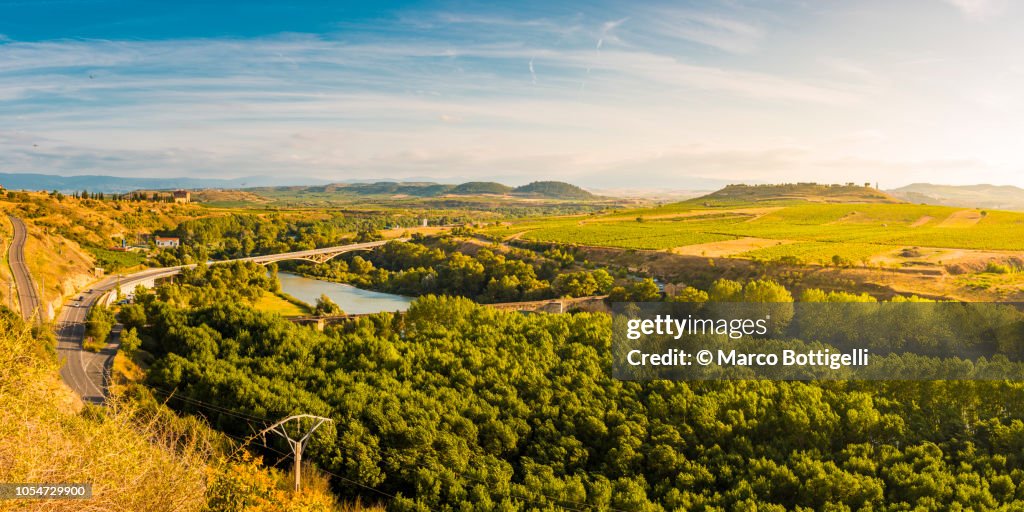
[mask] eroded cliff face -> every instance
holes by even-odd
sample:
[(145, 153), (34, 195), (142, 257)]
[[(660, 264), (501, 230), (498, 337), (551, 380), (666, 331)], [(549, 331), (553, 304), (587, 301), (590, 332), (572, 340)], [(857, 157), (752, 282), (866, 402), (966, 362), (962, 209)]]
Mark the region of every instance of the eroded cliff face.
[(52, 321), (55, 317), (55, 312), (72, 296), (88, 288), (98, 277), (93, 258), (74, 242), (57, 235), (47, 233), (46, 229), (36, 225), (29, 220), (26, 224), (29, 234), (25, 249), (27, 263), (40, 295), (44, 318)]
[[(43, 192), (0, 192), (0, 216), (14, 215), (25, 223), (29, 235), (25, 247), (25, 259), (39, 293), (44, 317), (51, 318), (68, 299), (87, 289), (103, 276), (93, 250), (109, 250), (123, 239), (134, 241), (152, 234), (155, 230), (172, 228), (183, 220), (209, 214), (198, 205), (139, 201), (82, 199), (66, 195)], [(0, 297), (5, 305), (9, 302), (9, 289), (10, 271), (5, 260), (0, 267)], [(2, 255), (6, 255), (12, 236), (12, 228), (7, 221), (0, 224), (0, 237), (3, 243)], [(129, 269), (115, 270), (122, 273)]]

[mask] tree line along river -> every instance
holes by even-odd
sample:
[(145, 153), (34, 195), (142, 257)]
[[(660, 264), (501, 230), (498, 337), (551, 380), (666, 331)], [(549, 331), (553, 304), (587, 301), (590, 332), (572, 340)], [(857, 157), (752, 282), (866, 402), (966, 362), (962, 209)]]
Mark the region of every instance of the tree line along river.
[(282, 291), (310, 305), (315, 305), (318, 298), (324, 294), (340, 306), (345, 313), (356, 314), (374, 313), (385, 311), (405, 311), (414, 298), (392, 294), (361, 289), (347, 284), (337, 283), (313, 279), (286, 272), (279, 272), (278, 276)]

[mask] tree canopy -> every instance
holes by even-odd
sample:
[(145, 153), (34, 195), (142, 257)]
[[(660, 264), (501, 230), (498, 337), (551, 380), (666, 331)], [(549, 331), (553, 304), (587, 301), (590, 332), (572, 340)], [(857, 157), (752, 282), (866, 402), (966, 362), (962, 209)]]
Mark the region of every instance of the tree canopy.
[[(611, 379), (610, 316), (590, 313), (525, 315), (491, 309), (462, 298), (426, 296), (416, 301), (404, 315), (380, 314), (348, 320), (321, 333), (219, 298), (222, 292), (193, 288), (191, 275), (177, 296), (163, 289), (143, 302), (154, 361), (147, 380), (154, 389), (174, 392), (172, 407), (206, 416), (216, 428), (244, 437), (267, 421), (298, 412), (330, 416), (336, 423), (316, 432), (306, 457), (345, 479), (333, 482), (343, 496), (365, 495), (365, 486), (400, 497), (388, 505), (395, 510), (738, 510), (827, 510), (987, 509), (1024, 504), (1024, 384), (1004, 381), (779, 382), (767, 381), (628, 382)], [(233, 269), (197, 269), (209, 283), (219, 281), (244, 298), (246, 286), (268, 286), (241, 266)], [(765, 283), (737, 287), (721, 282), (717, 292), (783, 299), (783, 292)]]

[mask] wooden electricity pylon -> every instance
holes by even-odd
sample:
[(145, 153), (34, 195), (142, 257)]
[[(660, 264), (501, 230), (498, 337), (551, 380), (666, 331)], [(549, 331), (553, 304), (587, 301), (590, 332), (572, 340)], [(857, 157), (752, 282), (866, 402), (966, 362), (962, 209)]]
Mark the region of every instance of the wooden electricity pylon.
[[(310, 437), (323, 423), (334, 421), (330, 419), (313, 415), (305, 414), (301, 414), (288, 417), (274, 424), (259, 433), (266, 445), (265, 434), (269, 432), (277, 434), (281, 436), (287, 441), (293, 452), (294, 464), (295, 490), (297, 492), (300, 488), (300, 473), (303, 448)], [(310, 419), (314, 420), (313, 426), (304, 434), (300, 433), (296, 435), (297, 439), (293, 439), (286, 428), (290, 422), (295, 421), (297, 429), (301, 427), (302, 419)]]

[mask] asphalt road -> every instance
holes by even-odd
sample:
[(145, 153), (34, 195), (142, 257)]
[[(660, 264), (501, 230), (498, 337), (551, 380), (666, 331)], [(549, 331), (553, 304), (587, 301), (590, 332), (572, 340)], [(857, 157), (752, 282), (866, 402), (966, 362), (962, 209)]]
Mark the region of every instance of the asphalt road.
[(9, 217), (14, 229), (14, 234), (9, 253), (9, 259), (10, 265), (17, 289), (22, 316), (26, 321), (34, 316), (38, 322), (42, 317), (41, 305), (37, 289), (34, 284), (25, 259), (24, 250), (27, 238), (27, 231), (22, 219), (11, 216)]
[(105, 279), (91, 290), (82, 294), (82, 301), (72, 300), (61, 309), (55, 329), (58, 341), (58, 356), (63, 362), (60, 372), (62, 378), (85, 402), (100, 403), (104, 402), (108, 371), (117, 349), (116, 343), (110, 343), (99, 353), (82, 350), (82, 342), (85, 336), (86, 324), (86, 316), (89, 308), (110, 288), (116, 285), (116, 279)]
[[(74, 297), (61, 308), (55, 328), (58, 340), (58, 354), (63, 363), (60, 370), (61, 377), (84, 401), (101, 404), (105, 400), (110, 370), (118, 348), (116, 336), (97, 354), (81, 348), (85, 336), (87, 311), (108, 292), (119, 286), (125, 292), (133, 290), (141, 282), (177, 275), (183, 267), (168, 267), (148, 270), (128, 275), (107, 277), (82, 294)], [(304, 259), (339, 251), (360, 250), (370, 249), (382, 245), (388, 241), (381, 241), (336, 247), (215, 262), (219, 264), (234, 261), (252, 261), (263, 263), (291, 258)]]

